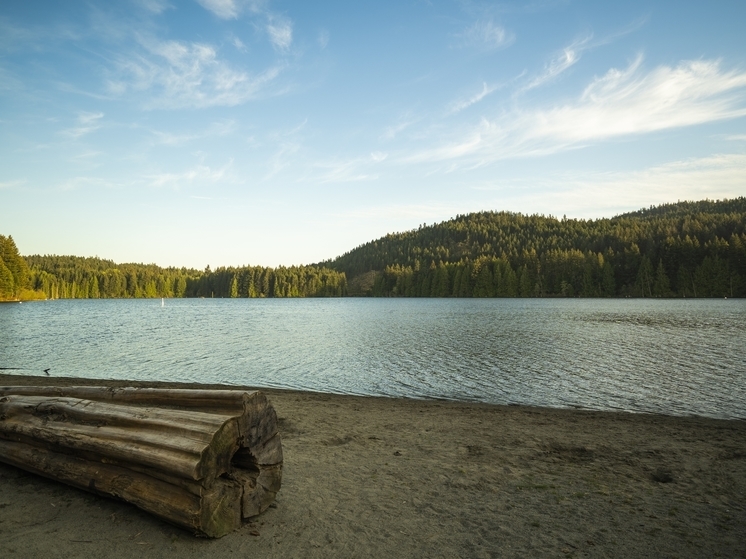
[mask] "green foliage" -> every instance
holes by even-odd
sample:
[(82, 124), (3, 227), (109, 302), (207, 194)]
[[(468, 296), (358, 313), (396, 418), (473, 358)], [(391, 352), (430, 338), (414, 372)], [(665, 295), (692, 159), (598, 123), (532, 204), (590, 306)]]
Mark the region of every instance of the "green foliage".
[(19, 298), (21, 291), (27, 289), (29, 282), (29, 270), (27, 264), (20, 254), (11, 235), (7, 237), (0, 235), (0, 299), (15, 299)]
[(348, 295), (422, 297), (746, 297), (746, 197), (731, 200), (687, 202), (652, 207), (609, 219), (578, 220), (501, 212), (483, 212), (458, 216), (452, 220), (402, 233), (395, 233), (361, 246), (335, 259), (317, 265), (270, 268), (249, 266), (199, 270), (140, 264), (117, 264), (108, 260), (67, 256), (20, 256), (12, 238), (0, 235), (0, 298), (14, 298), (29, 288), (52, 298), (231, 297), (319, 297)]
[(152, 264), (117, 264), (109, 260), (71, 256), (35, 256), (25, 257), (31, 270), (31, 287), (44, 293), (46, 297), (51, 299), (74, 298), (144, 298), (179, 297), (185, 294), (188, 281), (192, 281), (202, 274), (198, 271), (182, 268), (161, 268)]
[(16, 291), (13, 276), (9, 268), (5, 265), (4, 261), (0, 258), (0, 300), (14, 299)]
[(268, 268), (260, 267), (222, 268), (212, 271), (208, 267), (204, 272), (183, 268), (161, 268), (152, 264), (117, 264), (108, 260), (70, 256), (29, 256), (27, 260), (31, 268), (31, 286), (45, 294), (47, 298), (129, 298), (194, 297), (285, 297), (342, 296), (347, 294), (345, 274), (337, 271), (316, 266)]
[(345, 273), (351, 285), (358, 286), (360, 276), (376, 278), (369, 294), (378, 296), (497, 297), (563, 296), (600, 297), (628, 296), (645, 297), (746, 297), (746, 197), (731, 200), (684, 202), (653, 207), (607, 219), (591, 220), (557, 219), (551, 216), (517, 214), (506, 212), (483, 212), (458, 216), (452, 220), (402, 233), (395, 233), (365, 244), (323, 265)]
[(318, 266), (300, 266), (271, 268), (246, 266), (240, 267), (219, 268), (214, 271), (207, 271), (200, 276), (189, 281), (185, 293), (186, 297), (242, 297), (257, 298), (270, 297), (281, 298), (304, 297), (337, 297), (347, 295), (347, 282), (344, 273)]

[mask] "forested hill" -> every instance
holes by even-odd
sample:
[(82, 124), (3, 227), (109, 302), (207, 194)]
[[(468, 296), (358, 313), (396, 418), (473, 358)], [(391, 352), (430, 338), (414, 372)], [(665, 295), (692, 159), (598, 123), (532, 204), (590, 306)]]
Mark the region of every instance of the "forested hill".
[(608, 219), (590, 220), (561, 219), (539, 215), (525, 215), (506, 212), (481, 212), (458, 216), (451, 220), (402, 233), (395, 233), (365, 244), (323, 265), (347, 274), (350, 294), (382, 296), (472, 296), (477, 297), (510, 296), (566, 296), (717, 297), (746, 296), (746, 197), (731, 200), (686, 202), (656, 206)]
[(270, 268), (251, 266), (198, 270), (183, 268), (162, 268), (153, 264), (118, 264), (106, 259), (69, 256), (21, 256), (12, 238), (0, 235), (0, 299), (50, 298), (231, 297), (292, 297), (356, 295), (452, 297), (534, 297), (557, 296), (608, 297), (746, 297), (746, 197), (731, 200), (683, 202), (648, 208), (607, 219), (579, 220), (500, 212), (484, 212), (461, 215), (449, 221), (389, 235), (356, 248), (338, 258), (317, 265)]

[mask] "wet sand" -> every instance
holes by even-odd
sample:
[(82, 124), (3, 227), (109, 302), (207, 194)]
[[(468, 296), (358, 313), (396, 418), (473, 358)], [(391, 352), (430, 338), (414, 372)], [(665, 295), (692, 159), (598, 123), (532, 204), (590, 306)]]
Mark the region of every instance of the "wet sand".
[[(282, 488), (273, 506), (242, 529), (217, 540), (198, 539), (123, 502), (99, 497), (0, 463), (0, 548), (4, 557), (270, 557), (746, 557), (746, 421), (445, 402), (356, 397), (264, 389), (276, 409), (280, 423), (285, 458)], [(89, 380), (0, 375), (0, 385), (35, 384), (95, 384)], [(161, 383), (98, 382), (110, 386), (165, 386)]]

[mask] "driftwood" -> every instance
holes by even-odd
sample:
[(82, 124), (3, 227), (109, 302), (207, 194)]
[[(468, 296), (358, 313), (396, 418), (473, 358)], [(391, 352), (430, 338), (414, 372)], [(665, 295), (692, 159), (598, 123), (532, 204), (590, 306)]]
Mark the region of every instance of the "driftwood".
[(172, 523), (207, 537), (220, 537), (240, 527), (245, 520), (260, 513), (270, 505), (280, 487), (283, 456), (275, 411), (262, 393), (231, 390), (208, 390), (86, 387), (0, 387), (0, 460), (35, 473), (96, 493), (121, 498)]

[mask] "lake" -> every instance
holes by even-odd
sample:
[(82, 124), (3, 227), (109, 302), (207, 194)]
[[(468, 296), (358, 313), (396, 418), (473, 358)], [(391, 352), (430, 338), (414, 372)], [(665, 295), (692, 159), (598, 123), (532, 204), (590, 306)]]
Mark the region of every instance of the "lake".
[(215, 383), (351, 394), (416, 398), (435, 398), (493, 403), (706, 416), (722, 418), (746, 418), (746, 300), (552, 299), (169, 299), (162, 308), (160, 300), (66, 300), (0, 305), (0, 367), (25, 369), (5, 372), (37, 375), (49, 367), (52, 376)]

